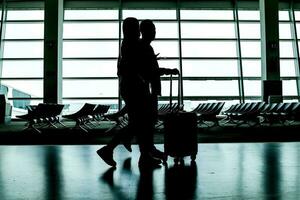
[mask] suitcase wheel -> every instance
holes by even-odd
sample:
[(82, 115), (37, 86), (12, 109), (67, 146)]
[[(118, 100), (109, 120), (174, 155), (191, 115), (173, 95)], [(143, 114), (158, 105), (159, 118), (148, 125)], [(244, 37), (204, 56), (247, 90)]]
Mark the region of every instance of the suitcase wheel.
[(176, 165), (180, 165), (178, 164), (184, 165), (184, 161), (183, 157), (175, 157), (174, 160), (174, 164)]
[(166, 165), (167, 164), (168, 156), (169, 155), (165, 155), (162, 160), (163, 161), (163, 165)]
[(190, 156), (192, 161), (195, 161), (196, 159), (196, 154), (194, 154)]
[(179, 165), (180, 158), (179, 157), (175, 157), (174, 159), (174, 163), (175, 165)]

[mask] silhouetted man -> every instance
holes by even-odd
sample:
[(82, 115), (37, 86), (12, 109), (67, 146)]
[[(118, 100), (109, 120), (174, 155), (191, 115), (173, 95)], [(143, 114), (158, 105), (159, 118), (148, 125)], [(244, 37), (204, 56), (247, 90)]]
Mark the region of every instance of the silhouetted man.
[(154, 132), (155, 124), (157, 120), (158, 114), (158, 98), (161, 94), (161, 83), (160, 76), (166, 74), (179, 74), (179, 70), (175, 69), (159, 68), (157, 60), (157, 55), (155, 55), (154, 51), (150, 43), (155, 39), (156, 33), (155, 26), (151, 20), (143, 20), (140, 25), (140, 30), (142, 35), (142, 39), (140, 41), (140, 46), (142, 69), (141, 73), (143, 78), (148, 86), (150, 90), (150, 115), (147, 116), (147, 120), (149, 129), (149, 133), (147, 134), (148, 138), (145, 138), (145, 142), (152, 147), (151, 154), (155, 157), (162, 159), (164, 158), (163, 152), (161, 152), (155, 148), (153, 141)]

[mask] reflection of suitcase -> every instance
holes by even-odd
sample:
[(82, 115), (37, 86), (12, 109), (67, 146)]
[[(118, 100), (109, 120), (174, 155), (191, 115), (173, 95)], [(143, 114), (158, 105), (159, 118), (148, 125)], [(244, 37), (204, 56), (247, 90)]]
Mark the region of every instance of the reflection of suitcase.
[[(195, 113), (180, 111), (175, 113), (173, 112), (167, 113), (164, 117), (164, 150), (166, 155), (174, 157), (175, 164), (178, 164), (179, 161), (183, 163), (183, 156), (191, 156), (191, 161), (195, 161), (198, 150), (197, 137), (197, 117)], [(172, 75), (169, 82), (171, 87), (170, 92), (170, 104), (172, 104)], [(179, 97), (178, 102), (179, 104)]]

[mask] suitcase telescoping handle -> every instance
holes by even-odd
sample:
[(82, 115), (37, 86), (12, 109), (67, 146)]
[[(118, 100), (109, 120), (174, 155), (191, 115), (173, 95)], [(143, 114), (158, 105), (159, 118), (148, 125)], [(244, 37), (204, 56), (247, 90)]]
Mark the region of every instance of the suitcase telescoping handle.
[[(172, 105), (172, 86), (173, 74), (170, 74), (170, 100), (169, 98), (170, 109), (169, 107), (170, 111), (172, 111), (172, 107), (171, 109)], [(180, 83), (179, 78), (180, 74), (178, 74), (178, 96), (177, 94), (178, 107), (180, 104), (180, 95), (179, 97), (180, 93)]]

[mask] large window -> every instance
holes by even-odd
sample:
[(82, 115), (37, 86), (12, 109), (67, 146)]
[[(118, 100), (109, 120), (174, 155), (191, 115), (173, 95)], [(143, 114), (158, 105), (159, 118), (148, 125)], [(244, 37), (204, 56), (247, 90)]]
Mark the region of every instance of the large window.
[(71, 105), (70, 110), (78, 110), (82, 103), (86, 102), (108, 104), (112, 105), (112, 109), (117, 109), (118, 99), (117, 61), (119, 50), (119, 29), (118, 10), (65, 10), (64, 16), (63, 39), (63, 103), (69, 104)]
[[(62, 100), (64, 104), (70, 104), (70, 112), (77, 110), (84, 102), (107, 104), (111, 105), (112, 111), (117, 109), (120, 102), (117, 73), (117, 63), (122, 36), (122, 21), (128, 17), (135, 17), (139, 20), (148, 19), (153, 20), (156, 27), (156, 39), (152, 43), (155, 53), (160, 55), (158, 60), (160, 67), (180, 69), (181, 78), (174, 77), (173, 86), (173, 96), (178, 95), (178, 91), (182, 90), (185, 107), (187, 111), (202, 101), (228, 101), (232, 102), (261, 100), (261, 78), (262, 74), (261, 53), (260, 12), (256, 10), (227, 8), (220, 9), (196, 8), (165, 8), (149, 9), (132, 8), (133, 4), (127, 2), (120, 9), (115, 5), (104, 8), (96, 8), (100, 3), (96, 3), (92, 7), (83, 8), (67, 6), (64, 11), (63, 34), (63, 43), (62, 90)], [(30, 100), (33, 105), (43, 101), (44, 10), (42, 9), (19, 8), (8, 7), (1, 22), (1, 55), (0, 78), (1, 84), (13, 89), (18, 92), (9, 92), (8, 97), (15, 105), (17, 101)], [(280, 76), (283, 83), (283, 92), (284, 100), (297, 100), (299, 91), (299, 63), (300, 11), (288, 10), (279, 10), (280, 68)], [(170, 83), (168, 77), (162, 77), (162, 95), (159, 103), (168, 102)]]
[(6, 17), (3, 22), (2, 36), (2, 46), (3, 50), (1, 53), (2, 62), (1, 63), (1, 84), (8, 87), (8, 97), (12, 102), (13, 106), (21, 108), (30, 103), (35, 104), (43, 100), (43, 49), (44, 27), (44, 10), (32, 10), (28, 9), (24, 10), (19, 10), (6, 9)]

